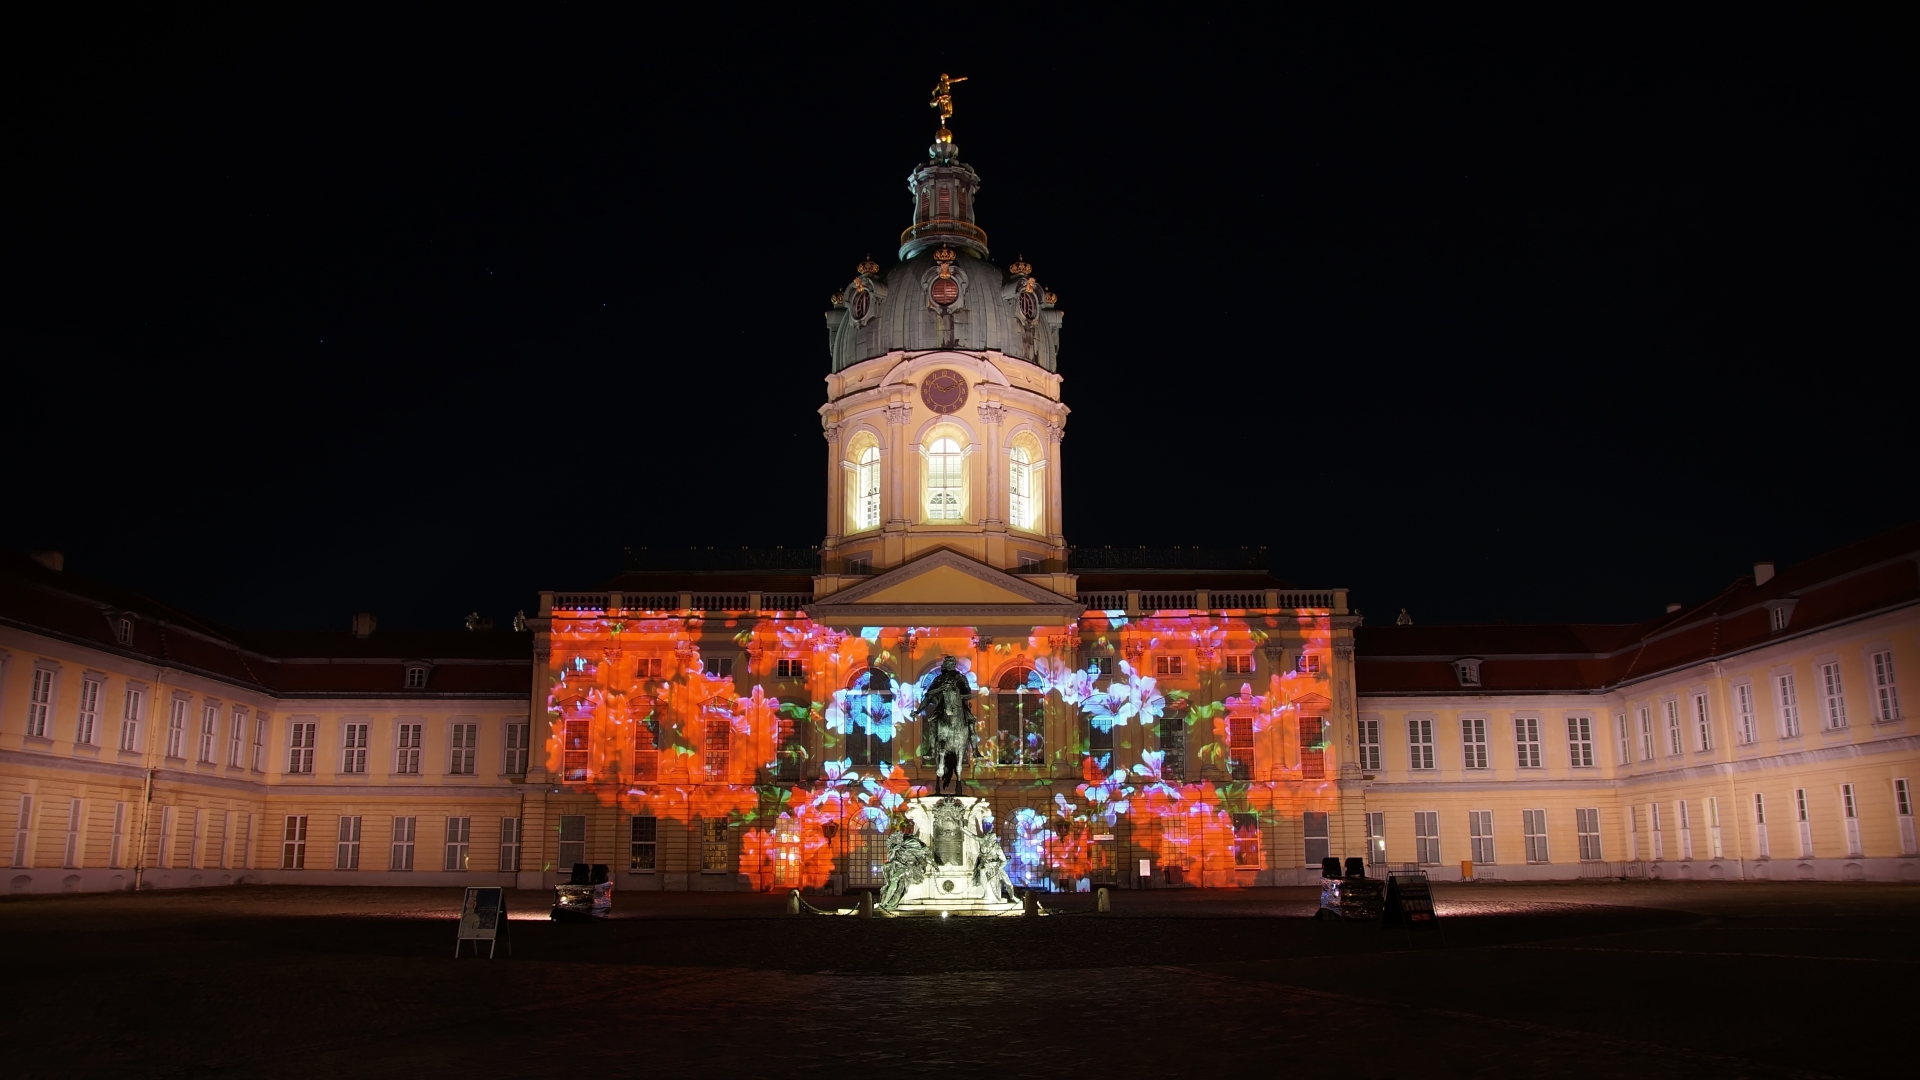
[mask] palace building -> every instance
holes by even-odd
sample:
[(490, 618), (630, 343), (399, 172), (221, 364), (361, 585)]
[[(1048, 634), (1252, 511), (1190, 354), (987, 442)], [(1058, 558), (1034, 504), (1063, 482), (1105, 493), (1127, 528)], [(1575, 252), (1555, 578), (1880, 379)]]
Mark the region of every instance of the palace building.
[(1631, 625), (1365, 626), (1342, 588), (1298, 588), (1271, 575), (1265, 550), (1082, 548), (1066, 540), (1059, 302), (1024, 261), (996, 266), (975, 210), (980, 181), (944, 127), (909, 183), (913, 212), (890, 268), (865, 260), (832, 300), (824, 403), (825, 523), (817, 549), (629, 551), (625, 572), (595, 590), (543, 592), (523, 627), (430, 633), (382, 632), (369, 614), (339, 632), (248, 632), (225, 627), (66, 571), (58, 554), (7, 555), (0, 566), (0, 809), (14, 893), (253, 883), (554, 885), (577, 862), (610, 864), (620, 890), (851, 889), (873, 887), (904, 798), (933, 782), (914, 707), (947, 655), (967, 674), (979, 739), (965, 791), (989, 799), (1016, 882), (1049, 890), (1308, 884), (1326, 856), (1364, 856), (1376, 867), (1417, 864), (1439, 878), (1920, 879), (1913, 810), (1920, 746), (1900, 703), (1920, 691), (1920, 522), (1785, 569), (1763, 563), (1705, 603)]

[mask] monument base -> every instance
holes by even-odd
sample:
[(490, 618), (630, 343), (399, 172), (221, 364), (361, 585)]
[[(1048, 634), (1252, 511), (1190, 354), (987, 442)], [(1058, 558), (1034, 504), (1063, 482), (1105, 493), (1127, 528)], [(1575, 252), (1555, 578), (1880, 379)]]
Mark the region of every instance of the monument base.
[[(1018, 916), (1024, 912), (1019, 899), (1006, 899), (1006, 889), (996, 872), (1005, 862), (981, 861), (982, 837), (990, 830), (990, 808), (985, 798), (929, 795), (910, 799), (904, 813), (913, 824), (914, 832), (933, 852), (932, 864), (921, 879), (908, 885), (899, 902), (887, 913), (903, 917), (981, 916)], [(996, 852), (999, 845), (989, 837), (988, 842)]]

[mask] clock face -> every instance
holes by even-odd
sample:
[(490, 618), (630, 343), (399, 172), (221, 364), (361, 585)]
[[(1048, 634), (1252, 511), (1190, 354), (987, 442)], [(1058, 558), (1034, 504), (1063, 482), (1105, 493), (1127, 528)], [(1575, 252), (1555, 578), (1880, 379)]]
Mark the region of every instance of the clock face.
[(925, 376), (920, 385), (922, 399), (927, 408), (938, 414), (951, 414), (958, 411), (966, 402), (968, 394), (967, 384), (962, 375), (949, 369), (938, 369)]

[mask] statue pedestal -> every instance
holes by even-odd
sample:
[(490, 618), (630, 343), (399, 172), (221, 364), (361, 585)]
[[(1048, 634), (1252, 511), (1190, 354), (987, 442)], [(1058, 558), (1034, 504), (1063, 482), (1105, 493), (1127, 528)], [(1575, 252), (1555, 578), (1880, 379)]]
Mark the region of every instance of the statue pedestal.
[(905, 814), (912, 821), (916, 835), (933, 851), (933, 865), (922, 880), (909, 885), (893, 913), (900, 916), (1021, 915), (1021, 902), (988, 895), (993, 882), (975, 880), (981, 849), (981, 836), (990, 813), (987, 800), (975, 797), (923, 796), (909, 800)]

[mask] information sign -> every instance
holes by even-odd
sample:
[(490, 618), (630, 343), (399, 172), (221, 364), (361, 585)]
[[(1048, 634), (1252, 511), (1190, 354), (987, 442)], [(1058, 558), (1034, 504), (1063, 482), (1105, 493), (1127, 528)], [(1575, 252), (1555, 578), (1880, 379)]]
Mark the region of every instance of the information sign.
[(489, 958), (493, 957), (500, 938), (505, 936), (509, 955), (511, 955), (510, 929), (504, 887), (468, 887), (465, 892), (456, 945), (456, 958), (460, 956), (462, 945), (469, 940), (475, 942), (475, 955), (478, 956), (478, 945), (482, 940), (489, 943)]

